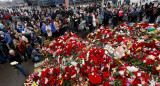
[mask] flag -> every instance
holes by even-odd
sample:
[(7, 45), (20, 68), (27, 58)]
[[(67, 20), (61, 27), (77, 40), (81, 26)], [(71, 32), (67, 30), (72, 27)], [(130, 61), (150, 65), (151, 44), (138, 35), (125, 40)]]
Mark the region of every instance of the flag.
[(69, 5), (69, 0), (65, 0), (65, 5), (68, 9)]

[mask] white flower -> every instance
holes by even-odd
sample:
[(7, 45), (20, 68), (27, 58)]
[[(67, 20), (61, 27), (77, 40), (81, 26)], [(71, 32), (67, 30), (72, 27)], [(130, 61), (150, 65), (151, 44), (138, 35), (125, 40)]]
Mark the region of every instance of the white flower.
[(82, 65), (86, 64), (85, 63), (84, 59), (82, 57)]
[(137, 72), (138, 70), (139, 69), (133, 66), (129, 66), (125, 68), (127, 68), (127, 70), (129, 70), (131, 72)]
[(87, 52), (87, 58), (86, 56), (87, 60), (88, 61), (90, 51)]
[(75, 78), (76, 76), (76, 74), (75, 74), (71, 76), (71, 78)]
[(143, 63), (146, 63), (146, 60), (143, 60)]
[(137, 73), (137, 76), (141, 76), (141, 73)]
[(46, 77), (45, 79), (45, 84), (49, 83), (48, 82), (48, 79)]
[(122, 77), (124, 75), (124, 71), (119, 71), (119, 73)]
[(41, 72), (39, 72), (38, 76), (40, 77), (41, 76)]
[(109, 51), (105, 50), (105, 54), (108, 54), (108, 52)]
[(76, 67), (78, 63), (76, 62), (71, 62), (71, 66), (72, 65)]
[(138, 84), (138, 86), (143, 86), (140, 84)]
[(16, 61), (14, 61), (9, 64), (13, 65), (11, 66), (18, 65), (18, 62)]
[(155, 56), (151, 55), (146, 56), (150, 59), (154, 60), (155, 58)]

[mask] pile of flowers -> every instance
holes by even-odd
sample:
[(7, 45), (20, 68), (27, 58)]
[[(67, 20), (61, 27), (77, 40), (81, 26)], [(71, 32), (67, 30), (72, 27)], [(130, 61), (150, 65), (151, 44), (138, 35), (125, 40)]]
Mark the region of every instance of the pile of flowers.
[(88, 38), (87, 40), (83, 40), (75, 34), (71, 33), (66, 34), (60, 37), (53, 41), (50, 45), (46, 46), (44, 50), (50, 53), (51, 56), (45, 57), (49, 59), (42, 66), (42, 72), (36, 72), (30, 75), (26, 80), (24, 84), (26, 86), (42, 86), (55, 85), (62, 86), (60, 85), (67, 86), (71, 86), (75, 85), (76, 86), (80, 85), (87, 86), (97, 85), (110, 86), (128, 86), (133, 85), (133, 86), (137, 85), (142, 86), (159, 86), (160, 79), (159, 74), (160, 76), (160, 37), (159, 30), (156, 25), (144, 24), (139, 24), (135, 23), (129, 24), (125, 23), (118, 26), (116, 30), (112, 30), (106, 27), (102, 27), (98, 28), (87, 36)]

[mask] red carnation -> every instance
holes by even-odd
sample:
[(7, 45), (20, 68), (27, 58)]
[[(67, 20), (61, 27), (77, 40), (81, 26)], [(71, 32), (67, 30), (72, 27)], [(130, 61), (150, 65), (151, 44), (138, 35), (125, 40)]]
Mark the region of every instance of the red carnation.
[(96, 75), (90, 75), (88, 76), (91, 83), (94, 84), (100, 84), (102, 81), (102, 77), (98, 74)]

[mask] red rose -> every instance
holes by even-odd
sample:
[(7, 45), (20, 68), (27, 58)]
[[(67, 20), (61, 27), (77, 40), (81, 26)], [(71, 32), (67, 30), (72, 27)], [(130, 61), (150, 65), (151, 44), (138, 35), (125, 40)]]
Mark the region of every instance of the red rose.
[(88, 75), (89, 79), (92, 84), (100, 84), (102, 81), (102, 77), (98, 74), (96, 75)]
[(137, 77), (132, 83), (133, 86), (136, 86), (141, 83), (141, 79), (140, 81)]

